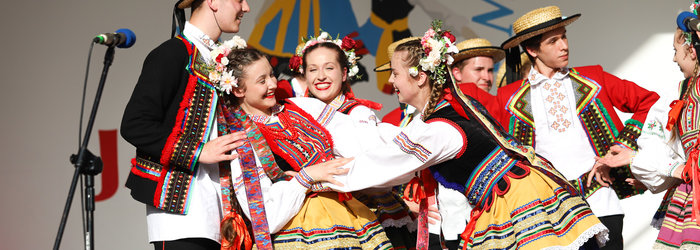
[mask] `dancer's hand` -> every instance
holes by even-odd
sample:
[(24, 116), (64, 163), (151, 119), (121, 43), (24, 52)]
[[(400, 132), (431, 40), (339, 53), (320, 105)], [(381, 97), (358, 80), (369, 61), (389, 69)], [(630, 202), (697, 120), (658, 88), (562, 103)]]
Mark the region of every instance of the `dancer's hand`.
[(633, 158), (635, 151), (631, 149), (617, 145), (613, 145), (610, 149), (606, 155), (602, 158), (596, 156), (596, 161), (613, 168), (618, 167), (625, 166), (630, 164), (630, 160)]
[(236, 159), (238, 156), (237, 152), (234, 149), (243, 145), (247, 138), (245, 132), (239, 131), (219, 137), (206, 143), (205, 144), (199, 157), (199, 162), (209, 164), (217, 163), (223, 161), (228, 161)]
[(596, 161), (591, 171), (589, 172), (586, 185), (590, 187), (593, 179), (595, 176), (596, 181), (601, 185), (605, 187), (609, 187), (612, 181), (612, 179), (609, 174), (611, 168), (608, 166)]
[(353, 160), (353, 158), (338, 158), (332, 160), (317, 164), (311, 166), (305, 167), (303, 171), (316, 182), (327, 182), (333, 184), (337, 186), (343, 186), (343, 184), (335, 180), (334, 176), (339, 175), (347, 174), (350, 169), (341, 167)]

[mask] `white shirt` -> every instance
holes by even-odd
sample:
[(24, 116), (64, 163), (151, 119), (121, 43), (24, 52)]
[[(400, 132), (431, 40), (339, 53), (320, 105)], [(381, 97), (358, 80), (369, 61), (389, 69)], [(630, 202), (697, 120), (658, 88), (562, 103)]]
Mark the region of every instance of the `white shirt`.
[[(167, 213), (152, 206), (147, 206), (147, 223), (150, 242), (159, 241), (169, 241), (186, 238), (206, 238), (220, 242), (220, 224), (224, 213), (221, 198), (221, 188), (219, 178), (219, 164), (207, 164), (199, 163), (188, 193), (189, 198), (187, 215), (183, 215)], [(303, 204), (307, 190), (295, 180), (289, 181), (280, 181), (273, 184), (264, 172), (256, 153), (256, 159), (268, 224), (271, 233), (277, 233), (291, 218), (297, 214)], [(239, 160), (231, 160), (231, 173), (237, 199), (247, 217), (250, 218), (247, 200)], [(183, 33), (197, 48), (206, 61), (210, 58), (210, 46), (205, 46), (202, 38), (209, 39), (202, 31), (187, 21)], [(210, 140), (217, 138), (217, 123), (214, 119)]]
[[(419, 112), (406, 127), (400, 128), (387, 123), (380, 123), (375, 126), (355, 119), (353, 117), (336, 112), (324, 126), (332, 135), (334, 142), (334, 152), (338, 155), (344, 157), (355, 157), (354, 161), (345, 166), (352, 168), (347, 175), (335, 177), (345, 186), (340, 187), (330, 184), (326, 185), (341, 192), (350, 192), (372, 187), (389, 187), (405, 183), (415, 176), (415, 172), (431, 166), (454, 158), (464, 145), (460, 131), (451, 125), (439, 121), (428, 123), (423, 122)], [(457, 191), (447, 189), (439, 185), (437, 197), (440, 216), (449, 220), (429, 225), (429, 232), (439, 235), (441, 226), (446, 240), (456, 240), (458, 235), (462, 233), (465, 227), (469, 212), (465, 196)], [(325, 104), (317, 100), (308, 98), (293, 98), (289, 99), (314, 117), (318, 117), (322, 114)], [(400, 146), (394, 140), (399, 135), (423, 151)]]
[(638, 151), (630, 166), (632, 173), (636, 179), (643, 183), (652, 193), (658, 193), (666, 190), (680, 181), (672, 176), (673, 172), (678, 168), (683, 168), (685, 164), (685, 153), (676, 129), (674, 128), (673, 132), (666, 129), (671, 100), (660, 98), (651, 108), (648, 114), (640, 136), (637, 141), (638, 147)]
[[(551, 162), (556, 169), (569, 180), (574, 180), (590, 170), (595, 163), (595, 153), (589, 141), (588, 137), (576, 111), (576, 100), (568, 68), (556, 73), (551, 79), (541, 74), (532, 67), (528, 78), (531, 85), (531, 101), (535, 130), (535, 151)], [(565, 104), (567, 108), (562, 117), (571, 123), (564, 133), (552, 128), (552, 119), (548, 117), (546, 99), (549, 93), (545, 88), (545, 84), (551, 85), (559, 81), (562, 85), (560, 89), (562, 94), (566, 95)], [(614, 190), (608, 187), (602, 187), (587, 199), (593, 212), (597, 216), (603, 216), (623, 214), (622, 208)]]

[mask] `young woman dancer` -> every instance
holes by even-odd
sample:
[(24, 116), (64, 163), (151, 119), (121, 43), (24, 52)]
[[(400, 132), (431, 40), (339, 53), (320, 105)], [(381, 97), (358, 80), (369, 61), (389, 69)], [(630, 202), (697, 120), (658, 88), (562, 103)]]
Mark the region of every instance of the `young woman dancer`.
[[(372, 109), (379, 110), (382, 105), (371, 101), (355, 98), (350, 85), (350, 81), (357, 76), (357, 57), (354, 50), (358, 49), (358, 43), (348, 36), (342, 39), (332, 39), (328, 33), (322, 31), (318, 37), (312, 37), (307, 41), (299, 45), (298, 53), (290, 60), (302, 63), (291, 64), (297, 67), (291, 69), (296, 72), (302, 72), (306, 82), (309, 95), (322, 101), (341, 113), (350, 115), (358, 121), (376, 126), (377, 118)], [(354, 191), (353, 196), (366, 205), (373, 209), (395, 249), (412, 249), (415, 245), (415, 222), (401, 198), (389, 188)]]
[[(261, 52), (251, 49), (231, 50), (226, 57), (227, 65), (219, 72), (227, 78), (221, 78), (220, 85), (229, 89), (230, 94), (223, 96), (229, 105), (240, 112), (244, 112), (246, 117), (254, 123), (255, 131), (248, 130), (248, 139), (265, 139), (260, 142), (269, 145), (271, 152), (261, 162), (271, 168), (278, 168), (284, 171), (294, 171), (298, 172), (295, 178), (306, 181), (308, 187), (315, 191), (308, 194), (299, 212), (283, 227), (278, 231), (269, 231), (274, 234), (273, 241), (274, 248), (285, 249), (289, 248), (304, 249), (325, 249), (339, 247), (370, 249), (384, 249), (391, 248), (391, 244), (371, 210), (349, 195), (333, 192), (328, 189), (322, 189), (320, 185), (311, 185), (314, 181), (312, 176), (307, 175), (304, 170), (308, 166), (325, 162), (334, 159), (333, 150), (334, 144), (329, 134), (316, 120), (292, 103), (278, 105), (275, 99), (276, 80), (268, 60)], [(236, 117), (228, 120), (230, 124), (234, 124), (242, 117)], [(265, 214), (263, 210), (257, 209), (258, 214)]]
[[(618, 167), (629, 164), (634, 177), (654, 193), (667, 191), (663, 201), (652, 221), (652, 227), (661, 228), (653, 249), (690, 249), (700, 245), (700, 227), (698, 223), (700, 205), (695, 198), (700, 187), (700, 172), (698, 168), (698, 137), (700, 129), (698, 124), (700, 96), (698, 55), (696, 49), (700, 41), (697, 34), (679, 29), (674, 34), (673, 46), (675, 51), (674, 58), (685, 78), (679, 85), (680, 94), (678, 100), (659, 99), (650, 111), (638, 141), (638, 151), (620, 147), (611, 148), (612, 153), (597, 161), (596, 169), (589, 176), (589, 184), (595, 174), (598, 182), (605, 186), (608, 179), (609, 167)], [(695, 1), (691, 8), (694, 12), (699, 3)]]
[[(595, 237), (600, 242), (605, 242), (607, 230), (593, 214), (579, 193), (544, 159), (536, 155), (531, 147), (521, 145), (501, 129), (477, 102), (456, 91), (447, 70), (454, 45), (450, 34), (439, 29), (437, 23), (424, 36), (422, 41), (413, 41), (397, 46), (391, 60), (392, 75), (390, 79), (396, 89), (400, 101), (419, 108), (421, 114), (402, 129), (386, 124), (369, 126), (332, 110), (324, 104), (312, 100), (293, 99), (292, 101), (314, 116), (319, 118), (333, 136), (337, 154), (344, 156), (354, 156), (355, 160), (349, 165), (350, 173), (335, 178), (345, 186), (326, 185), (336, 190), (350, 191), (379, 186), (388, 186), (408, 182), (407, 193), (420, 201), (418, 249), (427, 248), (426, 216), (427, 208), (426, 197), (435, 190), (437, 183), (464, 194), (472, 208), (470, 220), (462, 235), (463, 247), (471, 249), (500, 248), (541, 249), (551, 247), (577, 249), (582, 246), (596, 248), (594, 241), (588, 241)], [(419, 176), (414, 178), (414, 171), (421, 171)], [(345, 151), (345, 147), (361, 149)]]

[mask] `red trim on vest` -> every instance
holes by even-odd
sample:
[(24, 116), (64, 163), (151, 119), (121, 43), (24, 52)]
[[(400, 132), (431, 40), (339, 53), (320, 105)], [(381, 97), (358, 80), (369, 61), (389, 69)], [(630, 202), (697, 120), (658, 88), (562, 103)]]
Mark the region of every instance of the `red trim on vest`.
[(461, 157), (465, 152), (467, 148), (468, 142), (466, 135), (462, 128), (452, 121), (444, 118), (434, 118), (427, 120), (426, 123), (441, 122), (442, 122), (446, 123), (452, 126), (459, 132), (462, 137), (464, 142), (462, 147), (458, 153), (453, 159), (456, 159)]

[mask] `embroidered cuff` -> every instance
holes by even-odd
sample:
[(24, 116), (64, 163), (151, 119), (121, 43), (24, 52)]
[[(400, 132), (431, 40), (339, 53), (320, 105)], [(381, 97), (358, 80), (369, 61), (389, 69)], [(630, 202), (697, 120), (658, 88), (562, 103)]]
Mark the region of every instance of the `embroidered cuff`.
[(637, 151), (637, 145), (636, 140), (640, 135), (642, 130), (643, 124), (638, 121), (632, 119), (628, 119), (625, 125), (624, 129), (618, 134), (615, 144), (620, 145), (633, 150)]
[(669, 170), (667, 174), (667, 176), (672, 177), (676, 177), (672, 174), (674, 174), (678, 167), (684, 168), (685, 167), (685, 163), (681, 162), (674, 162), (669, 164)]
[(302, 171), (299, 171), (295, 178), (301, 185), (308, 189), (312, 189), (312, 185), (313, 185), (315, 181), (306, 173), (304, 169), (300, 170)]

